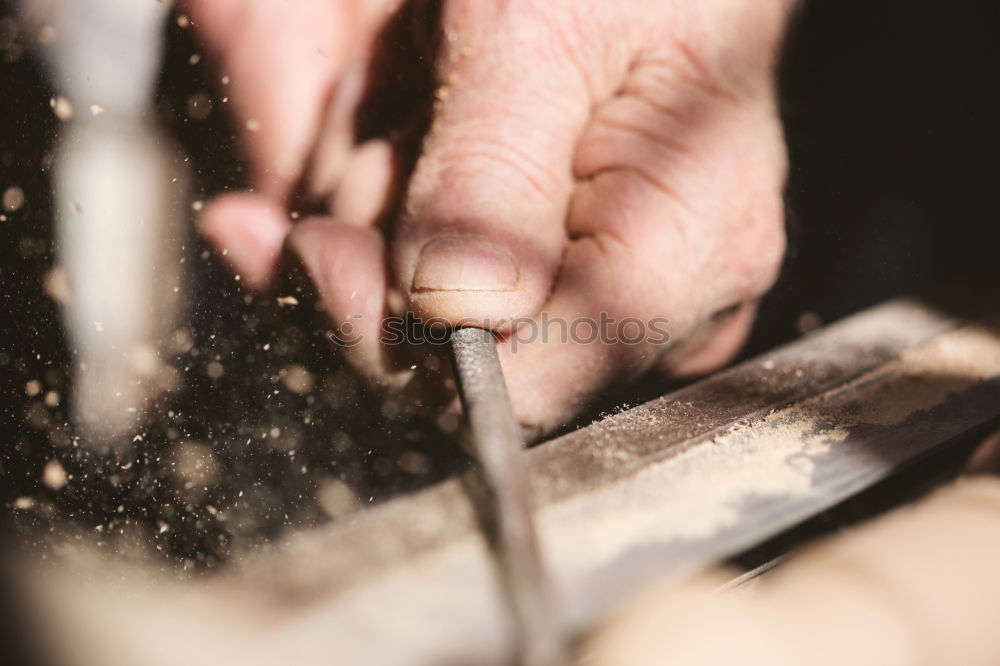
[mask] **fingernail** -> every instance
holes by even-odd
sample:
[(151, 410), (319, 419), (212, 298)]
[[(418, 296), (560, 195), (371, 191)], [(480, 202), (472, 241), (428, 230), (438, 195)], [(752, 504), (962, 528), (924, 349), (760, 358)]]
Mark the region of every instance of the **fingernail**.
[(411, 287), (414, 292), (443, 291), (510, 291), (516, 288), (519, 278), (519, 272), (510, 254), (489, 241), (477, 238), (451, 237), (431, 241), (425, 245), (421, 252)]

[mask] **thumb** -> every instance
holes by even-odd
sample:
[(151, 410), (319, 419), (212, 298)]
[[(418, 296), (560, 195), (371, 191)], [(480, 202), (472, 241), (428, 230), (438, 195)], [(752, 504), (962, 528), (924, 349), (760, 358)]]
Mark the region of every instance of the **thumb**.
[(396, 277), (414, 312), (425, 318), (441, 318), (448, 322), (502, 329), (511, 317), (531, 317), (542, 308), (558, 269), (565, 240), (564, 218), (573, 184), (571, 166), (576, 138), (589, 116), (589, 93), (577, 68), (549, 39), (531, 39), (542, 31), (541, 21), (524, 15), (524, 6), (514, 17), (505, 2), (453, 3), (445, 7), (443, 51), (440, 58), (434, 120), (411, 180), (391, 252)]

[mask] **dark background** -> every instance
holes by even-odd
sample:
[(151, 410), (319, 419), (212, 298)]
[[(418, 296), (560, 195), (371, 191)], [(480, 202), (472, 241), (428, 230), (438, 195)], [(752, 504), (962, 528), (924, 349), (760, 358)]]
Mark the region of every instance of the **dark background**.
[[(31, 38), (0, 22), (0, 191), (16, 184), (27, 192), (27, 204), (0, 224), (0, 503), (9, 525), (27, 542), (54, 523), (83, 530), (138, 525), (137, 539), (156, 545), (170, 561), (195, 570), (211, 569), (238, 548), (259, 546), (284, 528), (314, 524), (327, 519), (314, 498), (325, 479), (338, 478), (356, 490), (362, 503), (420, 487), (464, 467), (464, 457), (419, 416), (392, 408), (347, 376), (309, 325), (281, 319), (266, 303), (250, 301), (213, 256), (197, 243), (189, 249), (197, 302), (192, 306), (190, 327), (201, 356), (175, 360), (190, 366), (186, 388), (169, 399), (178, 416), (153, 418), (141, 452), (105, 454), (72, 445), (64, 407), (50, 409), (25, 395), (25, 383), (35, 378), (62, 393), (62, 406), (69, 403), (69, 361), (56, 307), (40, 286), (53, 261), (47, 158), (59, 124), (48, 105), (52, 94), (37, 63), (24, 48)], [(765, 300), (747, 355), (790, 340), (820, 322), (828, 322), (895, 295), (932, 288), (996, 264), (1000, 93), (996, 72), (1000, 61), (1000, 7), (988, 1), (939, 3), (897, 0), (815, 0), (805, 3), (791, 30), (780, 74), (782, 106), (791, 159), (788, 189), (790, 248), (781, 280)], [(189, 56), (199, 50), (190, 33), (169, 23), (170, 44), (156, 108), (167, 126), (189, 153), (202, 194), (241, 185), (242, 173), (233, 133), (205, 63), (190, 65)], [(222, 481), (197, 503), (187, 499), (162, 459), (183, 438), (210, 445), (222, 468)], [(321, 379), (316, 395), (271, 394), (278, 362), (305, 364)], [(67, 489), (56, 493), (39, 485), (43, 465), (55, 457), (76, 477)], [(277, 425), (295, 442), (296, 456), (252, 437), (257, 430)], [(208, 117), (192, 117), (187, 100), (199, 93), (215, 101)], [(204, 366), (213, 357), (225, 360), (226, 375), (207, 379)], [(12, 509), (15, 498), (28, 496), (38, 502), (30, 512)], [(266, 340), (283, 350), (278, 361), (259, 352)], [(0, 3), (0, 16), (11, 16), (9, 4)], [(136, 463), (122, 473), (123, 455)]]
[(988, 2), (816, 0), (805, 2), (789, 36), (781, 70), (783, 116), (790, 153), (791, 171), (787, 191), (791, 245), (784, 275), (766, 301), (753, 346), (762, 349), (795, 334), (792, 322), (803, 312), (816, 312), (824, 322), (833, 320), (888, 297), (935, 287), (961, 275), (990, 269), (997, 263), (998, 221), (1000, 113), (1000, 5)]

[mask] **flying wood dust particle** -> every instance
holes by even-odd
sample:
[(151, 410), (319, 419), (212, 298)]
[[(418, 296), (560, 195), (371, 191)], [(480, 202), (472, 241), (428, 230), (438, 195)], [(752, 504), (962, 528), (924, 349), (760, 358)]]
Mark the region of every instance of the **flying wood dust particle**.
[(42, 477), (42, 481), (45, 486), (53, 490), (59, 490), (66, 486), (68, 480), (68, 476), (62, 465), (56, 460), (51, 460), (44, 466)]
[(206, 118), (211, 114), (212, 108), (212, 102), (210, 96), (204, 92), (197, 92), (189, 97), (186, 102), (186, 114), (191, 118), (197, 120), (202, 120)]
[(219, 471), (219, 465), (210, 447), (199, 442), (187, 440), (180, 443), (174, 451), (174, 458), (178, 475), (185, 480), (200, 485), (208, 485), (213, 483), (218, 479)]
[(335, 519), (351, 513), (359, 508), (359, 501), (355, 492), (345, 483), (333, 477), (329, 477), (322, 482), (317, 492), (317, 500), (322, 510)]
[(93, 116), (99, 115), (105, 112), (105, 109), (101, 106), (97, 104), (91, 104), (89, 108), (90, 111)]
[(173, 332), (170, 341), (170, 352), (177, 354), (186, 354), (191, 351), (194, 345), (194, 340), (190, 331), (186, 328), (179, 328)]
[(276, 299), (277, 304), (281, 307), (290, 306), (296, 306), (300, 303), (297, 298), (293, 296), (283, 296)]
[(304, 367), (300, 365), (291, 365), (286, 370), (283, 379), (285, 385), (289, 391), (299, 395), (304, 395), (308, 393), (313, 389), (315, 382), (313, 375)]
[(30, 397), (34, 397), (40, 394), (42, 389), (42, 385), (40, 381), (36, 380), (31, 380), (27, 382), (25, 390), (26, 394)]
[(68, 276), (66, 272), (62, 267), (56, 266), (47, 272), (43, 280), (43, 287), (46, 294), (55, 302), (61, 304), (65, 304), (70, 301), (71, 295)]
[(3, 207), (6, 212), (15, 212), (23, 206), (25, 201), (25, 195), (23, 190), (17, 186), (11, 186), (6, 189), (3, 194), (2, 201)]
[(66, 121), (72, 118), (74, 114), (74, 109), (70, 101), (66, 98), (62, 96), (58, 96), (50, 99), (50, 106), (53, 110), (54, 114), (61, 120)]

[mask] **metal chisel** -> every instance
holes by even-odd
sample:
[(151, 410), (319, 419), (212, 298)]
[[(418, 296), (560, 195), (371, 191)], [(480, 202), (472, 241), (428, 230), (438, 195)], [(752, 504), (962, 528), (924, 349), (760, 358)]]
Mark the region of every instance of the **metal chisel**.
[(565, 645), (558, 615), (554, 608), (554, 600), (540, 555), (533, 519), (530, 485), (524, 457), (524, 442), (521, 429), (514, 415), (501, 368), (493, 334), (487, 330), (475, 328), (458, 328), (452, 334), (452, 356), (456, 379), (467, 426), (468, 447), (478, 465), (469, 490), (496, 566), (514, 634), (514, 659), (517, 666), (560, 666), (565, 664)]

